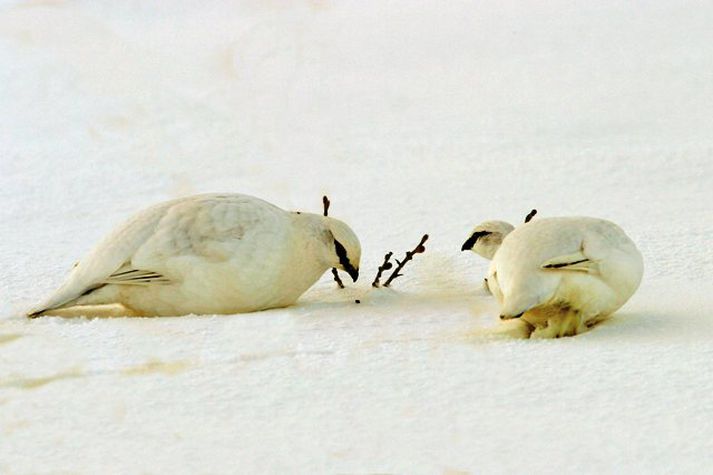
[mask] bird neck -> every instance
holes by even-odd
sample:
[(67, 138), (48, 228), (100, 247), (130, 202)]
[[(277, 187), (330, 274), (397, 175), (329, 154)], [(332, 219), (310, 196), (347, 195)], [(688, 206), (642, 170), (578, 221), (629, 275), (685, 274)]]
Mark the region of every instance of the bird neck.
[(336, 264), (338, 259), (333, 249), (332, 238), (324, 216), (311, 213), (299, 213), (295, 212), (290, 214), (293, 221), (295, 233), (295, 242), (299, 243), (299, 248), (297, 254), (318, 263), (326, 269)]

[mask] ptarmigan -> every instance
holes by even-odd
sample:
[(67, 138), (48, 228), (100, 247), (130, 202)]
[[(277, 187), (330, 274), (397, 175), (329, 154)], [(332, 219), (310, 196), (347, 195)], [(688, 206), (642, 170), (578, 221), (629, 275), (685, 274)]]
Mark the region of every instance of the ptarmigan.
[(492, 259), (488, 273), (487, 286), (501, 304), (500, 318), (504, 320), (519, 318), (526, 336), (547, 338), (574, 335), (584, 331), (619, 309), (633, 294), (639, 286), (643, 273), (643, 259), (635, 245), (619, 226), (606, 220), (586, 217), (539, 218), (515, 228), (505, 222), (491, 221), (478, 226), (463, 247), (464, 251), (470, 249)]
[(308, 213), (288, 212), (258, 198), (239, 194), (203, 194), (165, 202), (139, 212), (105, 238), (72, 270), (64, 284), (45, 301), (29, 312), (30, 317), (51, 314), (51, 310), (82, 305), (121, 304), (137, 315), (152, 316), (193, 314), (230, 314), (287, 306), (293, 303), (331, 267), (342, 269), (357, 281), (361, 250), (357, 236), (345, 223), (329, 217)]

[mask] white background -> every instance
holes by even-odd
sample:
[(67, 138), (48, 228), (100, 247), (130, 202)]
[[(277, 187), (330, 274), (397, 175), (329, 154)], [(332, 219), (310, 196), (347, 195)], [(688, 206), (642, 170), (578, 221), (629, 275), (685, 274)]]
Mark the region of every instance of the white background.
[[(709, 2), (416, 2), (312, 1), (172, 2), (31, 0), (0, 2), (0, 473), (532, 473), (702, 473), (713, 469), (713, 112), (713, 8)], [(154, 202), (206, 190), (251, 193), (288, 209), (320, 211), (323, 192), (332, 197), (332, 214), (352, 224), (363, 244), (362, 279), (348, 290), (337, 291), (328, 274), (293, 308), (246, 315), (148, 319), (24, 319), (21, 312), (59, 285), (71, 265), (123, 218)], [(487, 262), (458, 250), (473, 226), (486, 218), (519, 222), (533, 206), (544, 216), (592, 215), (617, 221), (641, 247), (647, 269), (641, 289), (613, 320), (582, 336), (550, 341), (493, 341), (481, 335), (497, 322), (497, 306), (480, 288)], [(392, 290), (369, 291), (369, 283), (385, 251), (411, 248), (425, 231), (431, 234), (427, 253), (414, 259)]]

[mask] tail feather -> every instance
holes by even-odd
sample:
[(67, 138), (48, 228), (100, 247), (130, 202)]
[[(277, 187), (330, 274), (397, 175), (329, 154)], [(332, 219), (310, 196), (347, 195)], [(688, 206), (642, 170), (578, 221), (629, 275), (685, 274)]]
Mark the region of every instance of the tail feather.
[(45, 312), (49, 310), (50, 309), (41, 308), (41, 306), (39, 310), (34, 310), (39, 307), (32, 307), (34, 308), (30, 310), (26, 313), (27, 317), (32, 319), (35, 318), (42, 316)]
[(60, 291), (55, 293), (47, 299), (36, 305), (27, 311), (27, 317), (34, 318), (41, 316), (48, 311), (59, 308), (70, 302), (76, 298), (76, 296), (67, 292), (63, 292), (61, 288)]
[(72, 306), (93, 303), (97, 304), (102, 303), (110, 303), (108, 302), (101, 302), (96, 299), (92, 298), (93, 302), (86, 302), (88, 296), (98, 290), (105, 287), (108, 284), (98, 284), (82, 291), (78, 296), (76, 292), (69, 291), (66, 289), (60, 289), (46, 300), (27, 311), (27, 318), (36, 318), (41, 316), (52, 310), (55, 310)]

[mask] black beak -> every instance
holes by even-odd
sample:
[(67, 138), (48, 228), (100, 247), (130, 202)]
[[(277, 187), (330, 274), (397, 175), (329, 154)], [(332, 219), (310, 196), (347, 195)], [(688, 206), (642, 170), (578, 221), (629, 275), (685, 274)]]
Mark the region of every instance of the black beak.
[(525, 312), (520, 313), (520, 314), (512, 316), (500, 315), (500, 319), (503, 320), (514, 319), (522, 317), (522, 316), (524, 313)]
[(350, 266), (349, 267), (345, 269), (354, 282), (358, 281), (359, 273), (359, 269), (351, 266)]

